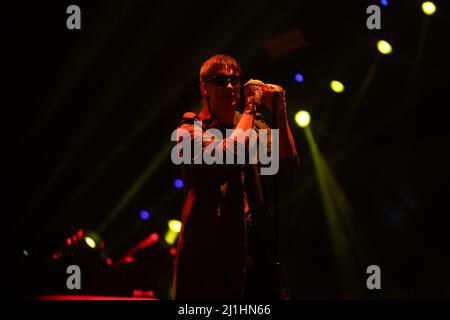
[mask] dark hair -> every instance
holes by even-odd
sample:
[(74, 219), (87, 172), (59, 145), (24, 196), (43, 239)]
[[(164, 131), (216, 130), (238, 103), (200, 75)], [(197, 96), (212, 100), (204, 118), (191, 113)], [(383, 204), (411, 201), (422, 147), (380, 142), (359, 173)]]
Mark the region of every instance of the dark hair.
[[(211, 78), (216, 75), (221, 71), (226, 68), (231, 68), (232, 71), (242, 77), (242, 72), (241, 68), (235, 59), (227, 55), (222, 54), (218, 54), (211, 57), (204, 62), (200, 70), (200, 84)], [(208, 98), (205, 96), (203, 96), (202, 103), (202, 108), (209, 108)], [(243, 90), (241, 87), (241, 99), (238, 105), (242, 105), (244, 100), (243, 97)]]
[(200, 83), (205, 81), (216, 75), (225, 68), (231, 68), (234, 73), (241, 75), (241, 69), (238, 63), (231, 57), (227, 55), (219, 54), (220, 55), (215, 55), (210, 58), (204, 62), (200, 70)]

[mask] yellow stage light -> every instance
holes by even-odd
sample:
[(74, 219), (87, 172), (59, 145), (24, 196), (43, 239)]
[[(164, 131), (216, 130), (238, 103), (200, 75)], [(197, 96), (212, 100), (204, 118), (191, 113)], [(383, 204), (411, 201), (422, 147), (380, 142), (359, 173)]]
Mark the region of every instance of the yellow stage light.
[(337, 93), (339, 93), (343, 92), (345, 88), (344, 86), (341, 82), (334, 80), (332, 82), (331, 80), (330, 86), (333, 91)]
[(309, 125), (310, 121), (310, 116), (308, 112), (304, 111), (300, 111), (296, 113), (295, 118), (296, 123), (301, 127), (305, 127)]
[(422, 3), (422, 8), (423, 12), (427, 15), (432, 15), (436, 11), (436, 7), (434, 3), (429, 1)]
[(180, 221), (176, 220), (169, 220), (168, 225), (170, 230), (171, 230), (176, 233), (179, 233), (181, 229), (181, 225), (182, 225)]
[(392, 48), (390, 44), (387, 41), (381, 40), (377, 42), (377, 47), (380, 52), (380, 53), (384, 54), (388, 54), (392, 52)]

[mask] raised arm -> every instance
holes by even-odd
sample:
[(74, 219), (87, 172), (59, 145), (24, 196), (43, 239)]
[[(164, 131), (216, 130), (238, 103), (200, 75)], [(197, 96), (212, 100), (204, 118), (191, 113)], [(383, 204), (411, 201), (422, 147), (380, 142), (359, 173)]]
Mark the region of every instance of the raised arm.
[(271, 111), (275, 110), (276, 114), (277, 126), (279, 130), (279, 151), (280, 159), (291, 159), (298, 158), (298, 152), (297, 152), (294, 139), (290, 129), (287, 117), (287, 111), (285, 97), (285, 92), (283, 88), (277, 85), (270, 84), (266, 84), (264, 90), (264, 104), (268, 106)]

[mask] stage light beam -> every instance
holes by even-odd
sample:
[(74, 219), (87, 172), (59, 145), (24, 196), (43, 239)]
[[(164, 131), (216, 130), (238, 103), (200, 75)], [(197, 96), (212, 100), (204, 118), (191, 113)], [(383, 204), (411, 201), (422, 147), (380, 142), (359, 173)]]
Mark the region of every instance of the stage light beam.
[(173, 230), (168, 229), (165, 236), (165, 240), (167, 244), (172, 245), (174, 244), (178, 236), (178, 233), (173, 231)]

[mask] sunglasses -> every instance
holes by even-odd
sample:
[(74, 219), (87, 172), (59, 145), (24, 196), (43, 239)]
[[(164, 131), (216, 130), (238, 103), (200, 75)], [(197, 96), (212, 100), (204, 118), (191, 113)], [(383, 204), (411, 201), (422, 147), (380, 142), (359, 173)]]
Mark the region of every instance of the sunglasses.
[(205, 80), (205, 82), (210, 83), (216, 86), (221, 87), (227, 87), (229, 83), (234, 87), (240, 84), (240, 77), (236, 75), (225, 76), (223, 75), (221, 76), (216, 76), (211, 78), (207, 80)]

